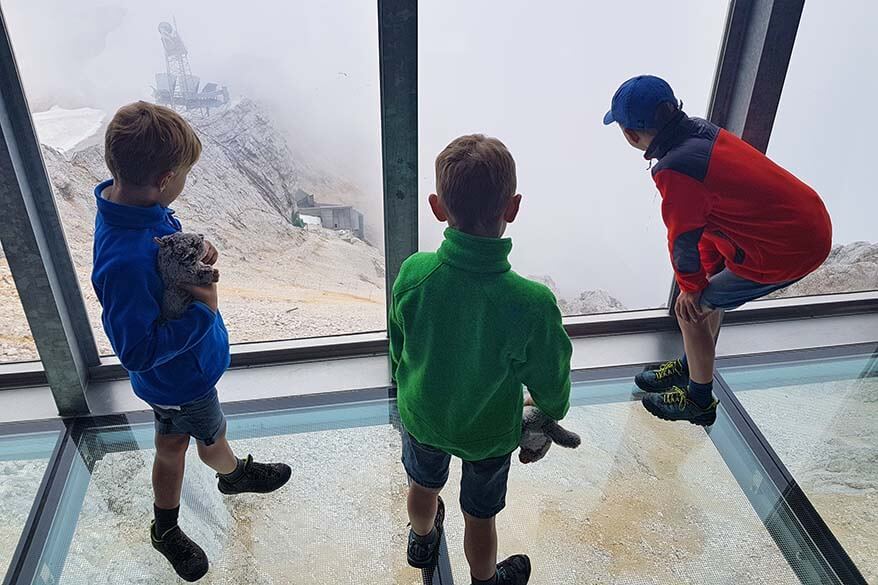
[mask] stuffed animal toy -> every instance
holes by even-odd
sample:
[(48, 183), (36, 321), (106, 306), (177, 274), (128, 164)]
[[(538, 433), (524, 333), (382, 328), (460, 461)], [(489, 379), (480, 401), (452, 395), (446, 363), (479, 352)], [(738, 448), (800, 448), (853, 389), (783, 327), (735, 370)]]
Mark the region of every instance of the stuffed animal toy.
[(523, 411), (522, 434), (520, 445), (519, 460), (523, 463), (531, 463), (542, 459), (547, 453), (553, 442), (565, 448), (577, 448), (581, 442), (579, 435), (565, 429), (534, 406), (525, 406)]
[(192, 296), (180, 285), (206, 285), (219, 281), (219, 271), (202, 262), (206, 251), (203, 235), (178, 232), (170, 235), (154, 239), (159, 246), (157, 258), (157, 267), (165, 287), (161, 309), (161, 321), (179, 319), (192, 301)]

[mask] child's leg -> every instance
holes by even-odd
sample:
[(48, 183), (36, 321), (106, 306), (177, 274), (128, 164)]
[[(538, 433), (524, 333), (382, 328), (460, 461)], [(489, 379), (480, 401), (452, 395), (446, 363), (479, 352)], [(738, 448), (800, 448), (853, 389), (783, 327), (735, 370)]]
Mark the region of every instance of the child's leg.
[(464, 547), (471, 574), (474, 580), (491, 582), (497, 571), (497, 537), (495, 517), (486, 519), (474, 517), (464, 512), (465, 524)]
[(162, 510), (170, 510), (179, 507), (185, 464), (185, 456), (191, 437), (187, 434), (162, 434), (156, 433), (155, 439), (156, 453), (153, 466), (152, 479), (156, 507)]
[(412, 529), (418, 536), (427, 536), (433, 531), (436, 516), (438, 509), (438, 500), (439, 490), (429, 489), (412, 482), (408, 488), (407, 503), (408, 513)]
[(234, 454), (225, 436), (225, 430), (212, 444), (208, 445), (200, 441), (197, 442), (198, 455), (203, 462), (220, 474), (229, 474), (235, 471), (238, 467), (239, 461)]
[(700, 384), (706, 384), (712, 382), (715, 358), (715, 343), (721, 323), (722, 311), (712, 311), (700, 322), (688, 322), (681, 319), (679, 323), (683, 335), (690, 380)]

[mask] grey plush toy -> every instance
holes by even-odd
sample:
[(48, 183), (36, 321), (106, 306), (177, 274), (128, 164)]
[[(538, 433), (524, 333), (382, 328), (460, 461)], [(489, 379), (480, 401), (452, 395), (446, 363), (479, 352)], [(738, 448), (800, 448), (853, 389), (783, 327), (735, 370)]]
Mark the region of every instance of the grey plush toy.
[(201, 261), (205, 255), (204, 237), (199, 234), (179, 232), (153, 240), (159, 245), (157, 260), (158, 271), (165, 286), (161, 310), (161, 320), (166, 321), (180, 318), (194, 298), (180, 285), (206, 285), (219, 281), (219, 271)]
[(581, 442), (579, 435), (565, 429), (534, 406), (525, 406), (523, 411), (522, 434), (520, 445), (519, 460), (523, 463), (531, 463), (542, 459), (547, 453), (553, 442), (563, 447), (570, 448), (577, 448)]

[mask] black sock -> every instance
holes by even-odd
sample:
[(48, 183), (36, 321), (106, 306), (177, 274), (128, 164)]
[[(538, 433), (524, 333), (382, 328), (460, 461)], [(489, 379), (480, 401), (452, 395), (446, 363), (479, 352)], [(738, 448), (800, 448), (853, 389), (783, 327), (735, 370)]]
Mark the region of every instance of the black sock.
[(172, 509), (162, 509), (154, 505), (155, 527), (155, 533), (158, 538), (160, 538), (169, 530), (176, 526), (178, 522), (179, 509), (179, 505)]
[(435, 542), (438, 532), (435, 527), (426, 535), (419, 535), (413, 531), (412, 532), (414, 538), (416, 542), (420, 544), (429, 546)]
[(496, 585), (498, 582), (498, 576), (496, 573), (488, 580), (479, 580), (471, 576), (472, 585)]
[(712, 381), (705, 384), (701, 384), (690, 380), (688, 394), (689, 399), (701, 408), (707, 408), (713, 401), (712, 391), (713, 383)]
[(236, 469), (231, 472), (227, 474), (218, 474), (221, 478), (229, 482), (235, 482), (243, 475), (247, 461), (237, 458), (237, 464)]

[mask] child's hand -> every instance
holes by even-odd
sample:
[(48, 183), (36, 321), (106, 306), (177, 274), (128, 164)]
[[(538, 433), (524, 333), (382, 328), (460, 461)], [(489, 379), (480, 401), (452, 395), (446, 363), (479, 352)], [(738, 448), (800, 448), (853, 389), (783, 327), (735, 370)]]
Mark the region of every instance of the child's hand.
[(218, 293), (216, 283), (202, 286), (190, 285), (184, 285), (183, 288), (197, 301), (199, 301), (207, 305), (214, 312), (218, 312)]
[(204, 239), (205, 254), (201, 261), (206, 264), (210, 265), (214, 265), (218, 259), (218, 252), (216, 248), (208, 241)]
[(677, 300), (675, 307), (676, 314), (678, 318), (686, 322), (692, 323), (696, 323), (700, 322), (704, 319), (705, 315), (700, 303), (701, 293), (695, 293), (681, 292)]

